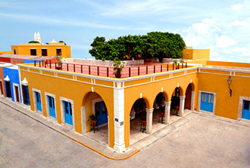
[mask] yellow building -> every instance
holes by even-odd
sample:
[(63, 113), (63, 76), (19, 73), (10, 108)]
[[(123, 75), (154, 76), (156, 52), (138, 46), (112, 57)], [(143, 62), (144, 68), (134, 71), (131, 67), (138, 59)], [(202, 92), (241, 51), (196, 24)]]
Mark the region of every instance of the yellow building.
[(18, 45), (12, 45), (11, 48), (13, 54), (23, 55), (27, 55), (44, 56), (51, 56), (62, 55), (62, 57), (67, 58), (71, 58), (71, 47), (62, 42), (55, 42), (53, 41), (48, 44), (34, 43), (21, 43)]
[(185, 47), (187, 48), (182, 51), (183, 53), (183, 59), (192, 59), (199, 60), (197, 59), (209, 60), (210, 54), (210, 49), (194, 49), (191, 47)]

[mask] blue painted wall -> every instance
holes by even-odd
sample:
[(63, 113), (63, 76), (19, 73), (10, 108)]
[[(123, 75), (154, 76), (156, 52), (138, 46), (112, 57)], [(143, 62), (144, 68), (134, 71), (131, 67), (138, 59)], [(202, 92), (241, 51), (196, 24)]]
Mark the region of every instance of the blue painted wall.
[(34, 63), (34, 60), (32, 60), (24, 59), (24, 63)]
[(15, 101), (14, 96), (13, 83), (18, 84), (19, 86), (19, 93), (20, 103), (22, 102), (21, 91), (21, 87), (19, 81), (19, 76), (18, 69), (13, 69), (9, 67), (3, 67), (4, 78), (6, 78), (7, 74), (10, 80), (11, 93), (12, 101)]

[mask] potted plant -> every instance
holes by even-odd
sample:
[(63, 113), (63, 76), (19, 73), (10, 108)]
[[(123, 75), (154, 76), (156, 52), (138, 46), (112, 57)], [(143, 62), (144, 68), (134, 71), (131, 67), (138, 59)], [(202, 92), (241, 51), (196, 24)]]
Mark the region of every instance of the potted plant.
[(116, 78), (121, 78), (121, 74), (123, 67), (124, 69), (124, 65), (125, 63), (120, 60), (116, 57), (113, 61), (113, 71), (114, 69), (113, 75), (114, 73)]
[(178, 69), (178, 65), (177, 67), (178, 64), (178, 61), (177, 60), (173, 60), (173, 70), (174, 68)]
[(93, 128), (94, 133), (95, 133), (96, 125), (98, 118), (98, 117), (93, 114), (90, 116), (89, 117), (90, 121), (91, 119), (91, 125)]
[(58, 70), (62, 70), (62, 56), (58, 54), (57, 53), (56, 58), (57, 66), (55, 68)]

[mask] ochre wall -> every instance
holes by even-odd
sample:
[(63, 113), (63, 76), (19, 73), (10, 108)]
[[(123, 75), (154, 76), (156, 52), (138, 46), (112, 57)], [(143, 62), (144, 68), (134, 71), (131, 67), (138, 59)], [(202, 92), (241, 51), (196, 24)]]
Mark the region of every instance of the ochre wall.
[(250, 68), (250, 63), (245, 63), (233, 62), (229, 62), (215, 61), (208, 61), (207, 64), (208, 65), (220, 66), (235, 67)]
[(16, 50), (16, 54), (21, 55), (30, 55), (30, 49), (36, 49), (36, 52), (37, 56), (42, 56), (42, 49), (47, 49), (47, 56), (56, 56), (56, 49), (59, 48), (60, 48), (62, 53), (62, 57), (67, 58), (71, 58), (71, 47), (67, 45), (43, 45), (39, 44), (35, 45), (28, 45), (24, 44), (26, 45), (13, 45), (12, 44), (11, 49), (14, 54), (14, 49)]
[[(186, 90), (191, 81), (194, 85), (196, 90), (195, 101), (195, 109), (197, 109), (197, 105), (198, 97), (197, 93), (198, 89), (197, 73), (194, 73), (185, 75), (183, 71), (183, 74), (178, 77), (170, 78), (166, 77), (166, 80), (164, 80), (156, 82), (149, 82), (151, 81), (151, 77), (139, 80), (132, 81), (128, 82), (125, 82), (125, 86), (132, 86), (132, 87), (125, 88), (124, 105), (124, 117), (125, 139), (125, 146), (129, 148), (129, 143), (130, 125), (129, 127), (130, 122), (129, 118), (132, 106), (137, 99), (140, 98), (140, 93), (142, 93), (142, 98), (147, 101), (146, 102), (146, 108), (151, 109), (153, 108), (153, 104), (156, 97), (161, 91), (161, 87), (163, 90), (164, 94), (168, 96), (164, 100), (168, 102), (171, 101), (171, 96), (173, 93), (178, 84), (182, 91), (181, 95), (185, 97)], [(132, 85), (136, 85), (138, 86), (134, 86)]]
[[(249, 88), (250, 80), (250, 74), (248, 73), (235, 73), (236, 76), (231, 76), (232, 80), (231, 88), (232, 90), (232, 97), (230, 97), (228, 85), (227, 80), (230, 75), (230, 71), (222, 71), (210, 70), (212, 71), (206, 70), (202, 70), (201, 68), (201, 73), (198, 73), (198, 81), (199, 85), (198, 86), (201, 91), (215, 92), (216, 94), (215, 115), (233, 119), (237, 119), (238, 114), (239, 100), (240, 96), (245, 96), (250, 97), (250, 86)], [(206, 72), (207, 73), (202, 73), (202, 72)]]
[[(60, 75), (60, 71), (50, 71), (52, 72), (45, 71), (41, 74), (34, 68), (30, 68), (30, 72), (27, 71), (28, 66), (20, 67), (21, 81), (25, 77), (28, 82), (30, 99), (30, 106), (32, 111), (34, 111), (34, 100), (32, 91), (32, 87), (36, 89), (41, 90), (41, 96), (43, 116), (47, 117), (46, 105), (45, 100), (45, 92), (47, 92), (55, 95), (56, 110), (57, 118), (58, 123), (61, 124), (61, 116), (60, 97), (68, 98), (73, 100), (74, 104), (75, 131), (82, 134), (82, 130), (81, 119), (82, 121), (81, 112), (81, 107), (85, 106), (86, 110), (86, 125), (88, 131), (90, 127), (90, 123), (88, 120), (89, 114), (92, 114), (90, 102), (91, 98), (95, 98), (96, 96), (91, 97), (92, 87), (93, 87), (95, 93), (99, 94), (105, 102), (108, 111), (109, 121), (109, 146), (112, 147), (114, 146), (114, 115), (113, 92), (113, 88), (109, 88), (101, 86), (94, 85), (90, 83), (84, 83), (77, 81), (73, 80), (73, 76), (69, 74), (65, 75)], [(57, 74), (60, 78), (54, 76), (54, 72), (58, 72)]]
[(209, 60), (210, 56), (210, 49), (185, 49), (181, 52), (183, 52), (183, 59), (200, 59)]

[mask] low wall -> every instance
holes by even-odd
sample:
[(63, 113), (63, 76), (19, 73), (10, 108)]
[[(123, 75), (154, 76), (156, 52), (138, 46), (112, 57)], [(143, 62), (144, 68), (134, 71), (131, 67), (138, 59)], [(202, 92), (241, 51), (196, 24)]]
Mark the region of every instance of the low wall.
[[(102, 60), (86, 59), (77, 59), (67, 58), (63, 60), (63, 62), (68, 63), (77, 63), (91, 65), (100, 65), (109, 66), (113, 66), (113, 62), (108, 60), (102, 61)], [(144, 64), (144, 60), (134, 60), (134, 65)], [(132, 60), (126, 60), (122, 62), (125, 62), (125, 65), (132, 65)]]

